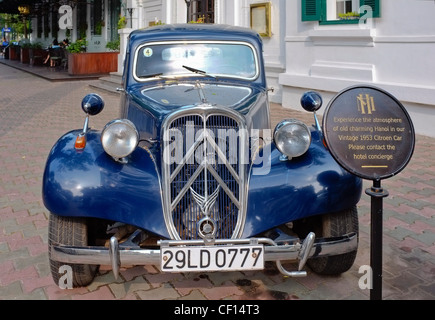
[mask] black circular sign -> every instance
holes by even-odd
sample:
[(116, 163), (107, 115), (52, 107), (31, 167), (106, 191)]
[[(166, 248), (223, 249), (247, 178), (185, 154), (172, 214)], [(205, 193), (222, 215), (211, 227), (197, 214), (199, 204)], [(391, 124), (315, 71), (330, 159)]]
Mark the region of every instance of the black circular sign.
[(364, 179), (377, 180), (389, 178), (395, 175), (404, 169), (411, 159), (415, 146), (415, 134), (413, 125), (408, 113), (401, 103), (389, 93), (378, 88), (370, 86), (355, 86), (346, 89), (335, 96), (329, 104), (323, 118), (323, 127), (326, 143), (334, 159), (343, 167), (350, 172)]

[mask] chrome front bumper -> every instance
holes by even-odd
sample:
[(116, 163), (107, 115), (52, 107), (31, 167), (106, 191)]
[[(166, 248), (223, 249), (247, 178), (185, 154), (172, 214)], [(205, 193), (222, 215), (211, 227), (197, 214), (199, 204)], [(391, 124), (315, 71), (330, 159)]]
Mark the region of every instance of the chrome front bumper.
[[(286, 276), (297, 277), (306, 276), (306, 272), (302, 270), (304, 267), (307, 259), (325, 256), (342, 254), (357, 250), (358, 242), (357, 233), (351, 233), (340, 237), (316, 239), (314, 233), (310, 233), (302, 243), (298, 241), (292, 244), (278, 245), (272, 239), (265, 238), (219, 240), (214, 241), (212, 245), (233, 245), (264, 244), (264, 261), (275, 261), (280, 272)], [(103, 265), (112, 266), (116, 279), (119, 274), (119, 270), (121, 266), (145, 265), (160, 265), (161, 253), (161, 249), (170, 246), (191, 246), (210, 245), (201, 240), (193, 241), (159, 241), (160, 248), (156, 249), (124, 249), (120, 247), (116, 238), (112, 237), (109, 248), (103, 247), (77, 247), (61, 245), (53, 245), (51, 252), (51, 259), (60, 262), (68, 264), (80, 264)], [(283, 268), (281, 261), (299, 261), (298, 271), (288, 271)]]

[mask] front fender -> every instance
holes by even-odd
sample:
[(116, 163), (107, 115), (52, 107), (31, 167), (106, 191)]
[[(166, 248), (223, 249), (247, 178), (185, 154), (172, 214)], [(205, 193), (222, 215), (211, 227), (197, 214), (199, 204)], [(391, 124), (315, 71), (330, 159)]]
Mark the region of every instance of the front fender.
[(80, 131), (72, 131), (59, 139), (52, 149), (48, 157), (43, 177), (42, 194), (45, 207), (51, 212), (60, 216), (100, 218), (134, 225), (166, 238), (169, 238), (163, 215), (160, 181), (155, 165), (150, 155), (146, 150), (139, 148), (131, 155), (131, 161), (127, 164), (121, 164), (116, 162), (104, 152), (100, 140), (100, 133), (95, 131), (89, 131), (87, 135), (87, 147), (82, 151), (78, 151), (74, 148), (75, 140)]
[(281, 161), (279, 158), (281, 154), (272, 143), (270, 160), (265, 159), (261, 165), (255, 166), (251, 172), (249, 188), (246, 222), (243, 237), (250, 237), (288, 222), (311, 216), (335, 212), (350, 208), (359, 202), (362, 192), (362, 180), (346, 171), (336, 162), (323, 144), (322, 137), (317, 131), (312, 130), (312, 143), (309, 150), (304, 156), (287, 161)]

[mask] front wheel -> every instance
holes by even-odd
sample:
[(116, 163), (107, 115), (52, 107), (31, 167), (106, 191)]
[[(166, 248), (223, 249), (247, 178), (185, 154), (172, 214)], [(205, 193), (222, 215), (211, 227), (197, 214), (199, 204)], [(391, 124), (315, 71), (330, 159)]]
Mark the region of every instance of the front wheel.
[(63, 276), (65, 272), (64, 266), (68, 266), (71, 267), (72, 275), (72, 284), (73, 288), (86, 286), (92, 283), (99, 268), (97, 265), (77, 264), (69, 264), (57, 261), (52, 259), (51, 254), (53, 245), (57, 244), (75, 246), (81, 247), (89, 245), (88, 234), (88, 226), (85, 218), (76, 218), (62, 217), (54, 214), (50, 214), (49, 221), (49, 232), (48, 236), (49, 256), (50, 267), (53, 280), (56, 284), (60, 286), (60, 281), (64, 281)]
[[(315, 231), (317, 237), (335, 237), (344, 235), (353, 232), (359, 235), (358, 211), (356, 207), (352, 207), (352, 208), (335, 213), (329, 213), (310, 221), (312, 223), (306, 224), (305, 223), (302, 229)], [(307, 265), (316, 273), (323, 275), (337, 275), (348, 271), (354, 263), (357, 253), (357, 249), (348, 253), (323, 257), (312, 258), (307, 261)]]

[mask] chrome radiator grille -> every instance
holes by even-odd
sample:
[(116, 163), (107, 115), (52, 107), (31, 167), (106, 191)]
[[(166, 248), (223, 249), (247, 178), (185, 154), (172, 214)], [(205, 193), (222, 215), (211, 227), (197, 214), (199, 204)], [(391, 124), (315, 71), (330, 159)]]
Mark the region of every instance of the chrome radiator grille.
[(171, 237), (180, 240), (186, 240), (203, 239), (208, 240), (238, 238), (241, 233), (245, 215), (245, 158), (247, 141), (244, 123), (236, 114), (201, 109), (194, 113), (175, 115), (165, 123), (164, 131), (163, 156), (163, 175), (165, 210), (165, 218)]

